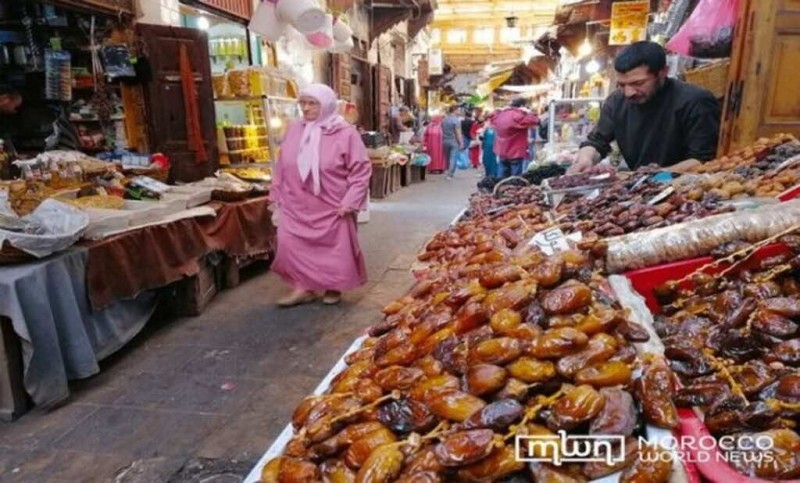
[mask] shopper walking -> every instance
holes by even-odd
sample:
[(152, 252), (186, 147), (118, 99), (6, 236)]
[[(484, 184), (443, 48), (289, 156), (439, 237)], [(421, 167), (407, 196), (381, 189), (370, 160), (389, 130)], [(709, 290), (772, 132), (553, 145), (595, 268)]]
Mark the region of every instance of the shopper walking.
[(431, 159), (430, 163), (427, 168), (428, 171), (434, 173), (444, 173), (448, 168), (444, 151), (443, 140), (442, 123), (445, 117), (437, 115), (432, 118), (430, 123), (427, 127), (422, 137), (424, 149)]
[(457, 105), (453, 105), (448, 110), (448, 114), (442, 124), (443, 141), (445, 158), (448, 162), (448, 172), (447, 179), (453, 179), (457, 168), (457, 164), (459, 153), (464, 147), (464, 142), (461, 129), (461, 120), (459, 116), (460, 109)]
[(499, 177), (504, 179), (511, 176), (519, 176), (522, 172), (523, 164), (528, 153), (528, 132), (531, 127), (538, 125), (539, 121), (537, 116), (525, 109), (527, 102), (525, 98), (516, 98), (511, 102), (511, 106), (496, 113), (492, 120), (496, 133), (496, 137), (494, 150), (499, 160)]
[(478, 169), (481, 164), (481, 159), (480, 155), (481, 149), (481, 143), (478, 138), (480, 129), (481, 131), (483, 124), (481, 118), (476, 118), (470, 129), (469, 157), (471, 165), (474, 169)]
[(498, 177), (498, 169), (497, 158), (494, 152), (495, 137), (495, 130), (489, 118), (492, 116), (488, 116), (481, 134), (478, 136), (481, 138), (482, 148), (482, 161), (486, 177)]
[(314, 84), (301, 91), (299, 101), (304, 118), (289, 127), (281, 145), (280, 155), (276, 165), (270, 195), (274, 210), (278, 212), (278, 242), (276, 256), (272, 267), (294, 290), (277, 304), (284, 308), (310, 302), (317, 298), (316, 292), (324, 292), (323, 303), (332, 305), (340, 302), (342, 292), (364, 285), (367, 277), (364, 260), (357, 236), (356, 213), (365, 207), (371, 173), (371, 164), (359, 133), (337, 113), (337, 99), (333, 89), (321, 84)]

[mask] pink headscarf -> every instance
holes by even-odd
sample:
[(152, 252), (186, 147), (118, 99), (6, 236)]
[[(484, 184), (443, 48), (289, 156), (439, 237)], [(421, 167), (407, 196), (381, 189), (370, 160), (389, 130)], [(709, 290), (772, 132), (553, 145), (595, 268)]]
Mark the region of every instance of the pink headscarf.
[(321, 108), (319, 117), (315, 121), (306, 122), (301, 139), (301, 145), (299, 150), (297, 163), (301, 180), (305, 182), (310, 174), (312, 178), (314, 194), (319, 196), (320, 190), (320, 143), (323, 132), (327, 133), (339, 126), (348, 124), (338, 112), (337, 97), (335, 92), (329, 87), (323, 84), (313, 84), (300, 91), (300, 97), (310, 97), (317, 100), (320, 104)]

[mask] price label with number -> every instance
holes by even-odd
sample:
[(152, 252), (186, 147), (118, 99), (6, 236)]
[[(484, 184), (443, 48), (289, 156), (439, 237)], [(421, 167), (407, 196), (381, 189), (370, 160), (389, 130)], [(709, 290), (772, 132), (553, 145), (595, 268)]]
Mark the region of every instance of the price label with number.
[(542, 250), (542, 252), (549, 256), (559, 252), (569, 250), (570, 246), (567, 237), (560, 228), (555, 227), (539, 233), (533, 237), (529, 243), (530, 246), (535, 246)]

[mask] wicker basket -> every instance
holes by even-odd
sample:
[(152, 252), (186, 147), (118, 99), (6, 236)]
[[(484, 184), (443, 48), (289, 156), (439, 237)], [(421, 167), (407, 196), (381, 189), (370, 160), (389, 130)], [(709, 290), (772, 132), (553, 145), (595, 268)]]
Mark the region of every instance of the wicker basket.
[(243, 191), (232, 191), (214, 190), (211, 195), (213, 200), (221, 201), (226, 202), (237, 202), (245, 200), (251, 196), (253, 190)]
[(24, 263), (34, 260), (34, 256), (14, 247), (9, 243), (5, 241), (0, 248), (0, 265), (6, 265)]
[(730, 60), (724, 60), (696, 69), (685, 72), (687, 82), (697, 85), (712, 92), (717, 98), (725, 97), (728, 80), (728, 73), (730, 65)]

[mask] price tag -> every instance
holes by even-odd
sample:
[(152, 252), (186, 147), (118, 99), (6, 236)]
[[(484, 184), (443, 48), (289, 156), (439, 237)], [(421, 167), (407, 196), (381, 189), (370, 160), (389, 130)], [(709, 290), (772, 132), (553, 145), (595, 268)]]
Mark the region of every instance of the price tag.
[(665, 200), (675, 192), (675, 189), (671, 186), (661, 192), (648, 202), (649, 205), (653, 206), (658, 204)]
[(553, 255), (558, 252), (565, 251), (570, 249), (568, 239), (560, 228), (554, 227), (535, 235), (529, 243), (530, 246), (535, 246), (542, 250), (542, 252), (549, 256)]

